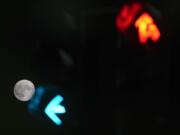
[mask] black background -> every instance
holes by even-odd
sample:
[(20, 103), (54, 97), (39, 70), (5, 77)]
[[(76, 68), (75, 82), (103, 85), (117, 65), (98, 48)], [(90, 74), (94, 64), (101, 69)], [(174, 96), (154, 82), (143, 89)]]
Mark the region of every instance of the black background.
[[(178, 132), (179, 115), (178, 108), (178, 88), (178, 57), (180, 10), (178, 0), (145, 1), (151, 4), (163, 14), (163, 31), (168, 35), (161, 44), (167, 45), (163, 50), (154, 54), (148, 53), (139, 57), (139, 54), (133, 53), (132, 47), (129, 52), (126, 47), (118, 48), (118, 35), (114, 23), (116, 15), (115, 9), (121, 7), (125, 0), (115, 0), (111, 1), (97, 0), (80, 0), (76, 1), (44, 0), (18, 0), (14, 1), (8, 1), (1, 4), (2, 9), (1, 13), (0, 62), (0, 93), (0, 134), (104, 134), (113, 134), (117, 135), (136, 134), (174, 134)], [(53, 126), (47, 122), (34, 117), (27, 110), (27, 104), (17, 101), (13, 94), (13, 88), (15, 83), (19, 80), (25, 78), (32, 80), (37, 85), (44, 83), (51, 83), (63, 88), (65, 95), (65, 99), (69, 105), (71, 112), (69, 117), (63, 126), (59, 128)], [(56, 51), (60, 49), (65, 49), (72, 57), (75, 63), (70, 67), (64, 66)], [(146, 78), (151, 73), (152, 77)], [(150, 67), (145, 70), (144, 67)]]

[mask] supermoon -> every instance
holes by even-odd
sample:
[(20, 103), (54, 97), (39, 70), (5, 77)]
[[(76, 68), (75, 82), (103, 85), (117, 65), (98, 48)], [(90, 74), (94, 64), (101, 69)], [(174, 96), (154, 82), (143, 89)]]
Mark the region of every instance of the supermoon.
[(21, 80), (17, 82), (14, 87), (14, 95), (18, 100), (23, 101), (27, 101), (31, 99), (35, 92), (35, 87), (33, 83), (31, 81), (27, 80)]

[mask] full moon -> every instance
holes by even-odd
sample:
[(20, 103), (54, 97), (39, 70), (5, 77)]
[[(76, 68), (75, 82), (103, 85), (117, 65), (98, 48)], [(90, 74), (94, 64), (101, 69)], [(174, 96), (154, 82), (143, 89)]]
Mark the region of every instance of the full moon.
[(21, 80), (17, 82), (14, 87), (14, 95), (18, 100), (23, 101), (27, 101), (31, 99), (35, 92), (35, 87), (33, 83), (31, 81), (27, 80)]

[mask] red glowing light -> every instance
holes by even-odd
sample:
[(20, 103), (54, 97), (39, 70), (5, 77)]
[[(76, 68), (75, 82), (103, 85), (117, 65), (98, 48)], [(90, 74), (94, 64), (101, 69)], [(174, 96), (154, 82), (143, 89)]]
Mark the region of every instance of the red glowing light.
[(136, 21), (135, 23), (135, 27), (138, 29), (139, 39), (142, 44), (144, 44), (148, 41), (149, 37), (152, 41), (157, 42), (159, 39), (161, 35), (161, 34), (157, 26), (154, 22), (153, 18), (147, 13), (143, 13)]
[(141, 5), (138, 3), (134, 3), (130, 5), (124, 5), (124, 6), (121, 10), (118, 16), (117, 15), (116, 25), (119, 30), (124, 31), (128, 29), (128, 28), (133, 22), (137, 14), (141, 9)]

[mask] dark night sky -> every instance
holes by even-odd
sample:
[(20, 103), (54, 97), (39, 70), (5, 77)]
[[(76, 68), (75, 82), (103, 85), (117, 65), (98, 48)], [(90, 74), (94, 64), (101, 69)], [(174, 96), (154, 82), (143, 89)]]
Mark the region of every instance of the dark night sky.
[[(63, 135), (78, 134), (114, 134), (118, 135), (131, 134), (136, 132), (142, 134), (156, 134), (168, 133), (172, 128), (175, 133), (179, 118), (177, 110), (177, 101), (179, 97), (176, 91), (178, 85), (177, 68), (178, 59), (177, 56), (177, 47), (179, 43), (179, 25), (180, 19), (179, 15), (180, 11), (178, 0), (160, 0), (162, 1), (147, 0), (162, 13), (165, 27), (167, 32), (171, 56), (170, 63), (168, 60), (164, 66), (170, 67), (166, 73), (165, 67), (162, 71), (163, 66), (157, 62), (163, 63), (167, 59), (160, 58), (154, 62), (158, 66), (157, 75), (161, 70), (163, 75), (158, 78), (160, 81), (151, 85), (147, 84), (148, 88), (146, 86), (144, 93), (138, 91), (132, 92), (131, 89), (141, 87), (134, 82), (127, 82), (131, 84), (126, 84), (125, 89), (131, 91), (119, 92), (123, 95), (119, 95), (117, 91), (113, 91), (115, 86), (113, 85), (115, 80), (113, 74), (117, 68), (115, 65), (119, 64), (117, 58), (113, 60), (113, 49), (107, 46), (110, 42), (115, 43), (114, 39), (113, 27), (109, 27), (106, 31), (104, 29), (110, 22), (104, 22), (101, 29), (109, 34), (105, 34), (100, 38), (105, 39), (109, 36), (109, 39), (102, 41), (99, 40), (97, 44), (101, 43), (106, 46), (99, 45), (95, 52), (96, 43), (89, 48), (85, 48), (80, 45), (79, 28), (81, 27), (80, 22), (81, 15), (87, 10), (102, 8), (118, 8), (126, 0), (115, 0), (111, 1), (97, 0), (88, 1), (82, 0), (77, 1), (69, 0), (59, 1), (61, 0), (17, 0), (2, 4), (3, 8), (1, 23), (0, 53), (0, 81), (1, 79), (0, 88), (0, 134), (59, 134)], [(26, 104), (17, 101), (13, 95), (13, 87), (16, 81), (25, 78), (32, 80), (37, 85), (48, 82), (60, 85), (67, 89), (66, 94), (71, 96), (69, 102), (74, 106), (72, 115), (76, 117), (73, 122), (68, 121), (66, 125), (60, 128), (55, 128), (34, 117), (27, 111)], [(70, 68), (66, 68), (57, 57), (57, 51), (60, 47), (68, 51), (74, 59), (76, 64)], [(94, 29), (90, 27), (86, 30), (92, 32), (88, 35), (93, 35), (93, 31), (98, 29), (99, 24)], [(162, 81), (164, 76), (169, 78), (167, 82)], [(111, 57), (107, 56), (108, 48)], [(109, 115), (107, 119), (108, 125), (104, 118)], [(74, 20), (74, 25), (68, 23)], [(97, 24), (92, 21), (87, 24)], [(95, 42), (88, 42), (87, 45), (94, 43)], [(112, 109), (107, 111), (107, 106)], [(102, 18), (97, 16), (97, 20)], [(110, 102), (106, 101), (109, 97)], [(109, 65), (115, 64), (114, 67)], [(78, 104), (73, 105), (73, 102)], [(79, 121), (76, 123), (77, 118)], [(146, 82), (141, 80), (140, 82)]]

